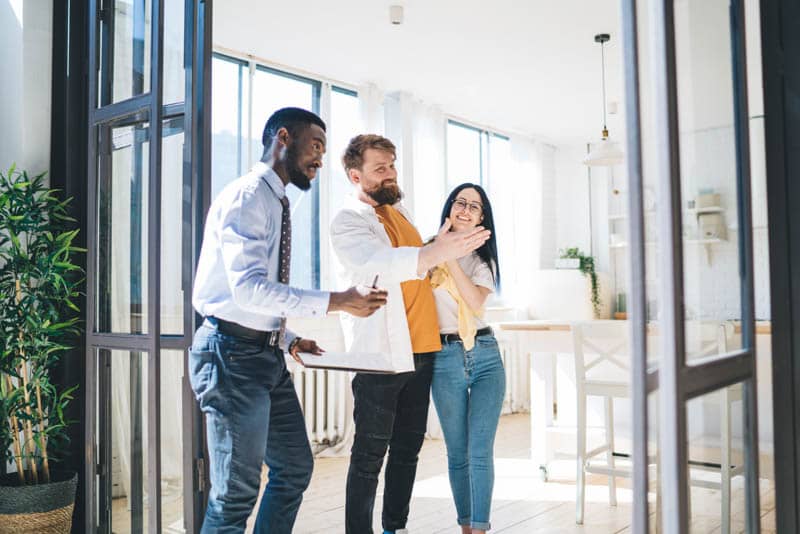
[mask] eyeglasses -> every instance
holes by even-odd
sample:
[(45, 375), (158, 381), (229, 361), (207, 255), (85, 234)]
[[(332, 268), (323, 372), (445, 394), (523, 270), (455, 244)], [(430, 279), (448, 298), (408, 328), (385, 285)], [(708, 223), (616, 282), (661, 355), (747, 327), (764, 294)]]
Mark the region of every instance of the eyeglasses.
[(480, 215), (482, 212), (482, 205), (477, 202), (469, 202), (463, 198), (458, 198), (453, 202), (453, 206), (457, 208), (459, 211), (463, 211), (469, 209), (470, 214), (475, 215)]

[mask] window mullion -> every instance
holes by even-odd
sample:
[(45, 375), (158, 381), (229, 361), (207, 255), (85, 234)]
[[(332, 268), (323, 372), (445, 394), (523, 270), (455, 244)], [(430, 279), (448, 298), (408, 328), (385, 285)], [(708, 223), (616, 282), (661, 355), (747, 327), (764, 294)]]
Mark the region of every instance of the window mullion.
[[(323, 166), (319, 173), (319, 199), (318, 238), (319, 267), (318, 277), (320, 289), (331, 287), (331, 266), (330, 249), (327, 245), (329, 236), (329, 227), (327, 223), (330, 219), (331, 210), (335, 208), (330, 204), (332, 184), (332, 165), (336, 163), (337, 155), (326, 152)], [(331, 117), (331, 84), (325, 81), (322, 85), (319, 104), (320, 116), (327, 125), (330, 133)]]
[[(247, 169), (255, 163), (252, 151), (252, 140), (254, 136), (253, 125), (254, 127), (253, 112), (253, 89), (255, 80), (256, 64), (252, 60), (248, 62), (248, 76), (247, 99), (247, 108), (246, 112), (247, 122), (247, 131), (248, 133), (246, 141), (247, 147)], [(241, 99), (239, 105), (241, 108)]]

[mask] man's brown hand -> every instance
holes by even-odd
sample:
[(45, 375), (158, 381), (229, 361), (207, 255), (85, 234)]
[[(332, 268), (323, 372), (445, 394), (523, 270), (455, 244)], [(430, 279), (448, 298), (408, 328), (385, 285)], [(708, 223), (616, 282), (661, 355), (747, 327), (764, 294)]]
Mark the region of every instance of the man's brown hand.
[(386, 304), (388, 294), (386, 290), (374, 288), (367, 288), (363, 286), (359, 287), (355, 286), (343, 292), (335, 292), (331, 294), (328, 311), (343, 311), (359, 317), (367, 317)]
[(325, 351), (317, 345), (316, 341), (303, 338), (294, 344), (290, 352), (291, 356), (299, 363), (302, 365), (303, 363), (298, 353), (310, 353), (316, 355), (320, 355)]

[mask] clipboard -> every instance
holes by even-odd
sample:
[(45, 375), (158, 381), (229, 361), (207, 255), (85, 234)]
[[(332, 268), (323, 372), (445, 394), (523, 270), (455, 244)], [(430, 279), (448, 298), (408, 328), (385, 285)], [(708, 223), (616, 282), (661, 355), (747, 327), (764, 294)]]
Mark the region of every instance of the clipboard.
[(313, 369), (323, 369), (375, 374), (395, 374), (399, 373), (393, 367), (390, 355), (382, 353), (348, 352), (326, 352), (319, 355), (302, 352), (298, 354), (305, 367)]

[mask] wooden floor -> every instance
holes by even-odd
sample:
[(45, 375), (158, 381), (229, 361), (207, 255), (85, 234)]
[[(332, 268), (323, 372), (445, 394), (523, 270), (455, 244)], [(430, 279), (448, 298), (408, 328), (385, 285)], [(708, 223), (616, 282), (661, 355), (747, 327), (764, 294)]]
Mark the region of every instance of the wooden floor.
[[(495, 484), (491, 520), (493, 533), (515, 534), (548, 533), (630, 533), (631, 498), (630, 480), (618, 479), (618, 507), (608, 506), (607, 478), (601, 476), (587, 476), (586, 511), (584, 526), (575, 525), (575, 460), (559, 460), (550, 464), (550, 480), (546, 483), (539, 479), (538, 468), (528, 459), (530, 438), (530, 417), (526, 414), (502, 416), (495, 447)], [(455, 522), (456, 515), (449, 488), (444, 442), (439, 440), (426, 440), (421, 453), (408, 526), (411, 534), (461, 533)], [(299, 534), (324, 533), (335, 534), (344, 533), (344, 508), (345, 482), (349, 458), (323, 458), (316, 460), (312, 482), (305, 494), (294, 531)], [(720, 533), (720, 491), (693, 487), (691, 504), (692, 516), (691, 531), (698, 533)], [(769, 480), (761, 479), (762, 533), (775, 533), (773, 485)], [(744, 510), (743, 477), (734, 477), (732, 484), (732, 532), (744, 532)], [(164, 533), (181, 533), (182, 500), (178, 498), (163, 501)], [(120, 534), (131, 533), (129, 512), (124, 497), (113, 501), (113, 531)], [(375, 533), (380, 534), (380, 505), (383, 487), (379, 484), (374, 523)], [(768, 456), (762, 456), (762, 477), (771, 476), (772, 470)], [(707, 473), (708, 480), (720, 480), (717, 473)], [(693, 470), (692, 477), (704, 475)]]
[[(585, 522), (583, 526), (575, 525), (575, 475), (574, 460), (555, 461), (550, 467), (550, 480), (545, 483), (539, 479), (538, 470), (529, 459), (529, 416), (525, 414), (502, 416), (495, 448), (495, 469), (496, 477), (491, 519), (493, 533), (513, 534), (582, 532), (596, 534), (630, 532), (631, 494), (629, 480), (618, 479), (618, 507), (608, 506), (607, 478), (601, 476), (588, 476)], [(447, 475), (444, 441), (427, 439), (422, 449), (407, 528), (411, 534), (459, 533)], [(311, 487), (306, 491), (294, 532), (301, 534), (344, 532), (344, 497), (348, 458), (324, 458), (316, 460)], [(692, 532), (720, 532), (720, 491), (692, 487)], [(774, 532), (774, 495), (770, 481), (761, 480), (762, 533)], [(743, 477), (735, 477), (732, 486), (732, 532), (744, 532)], [(378, 486), (374, 524), (375, 533), (380, 534), (380, 507), (383, 485)]]

